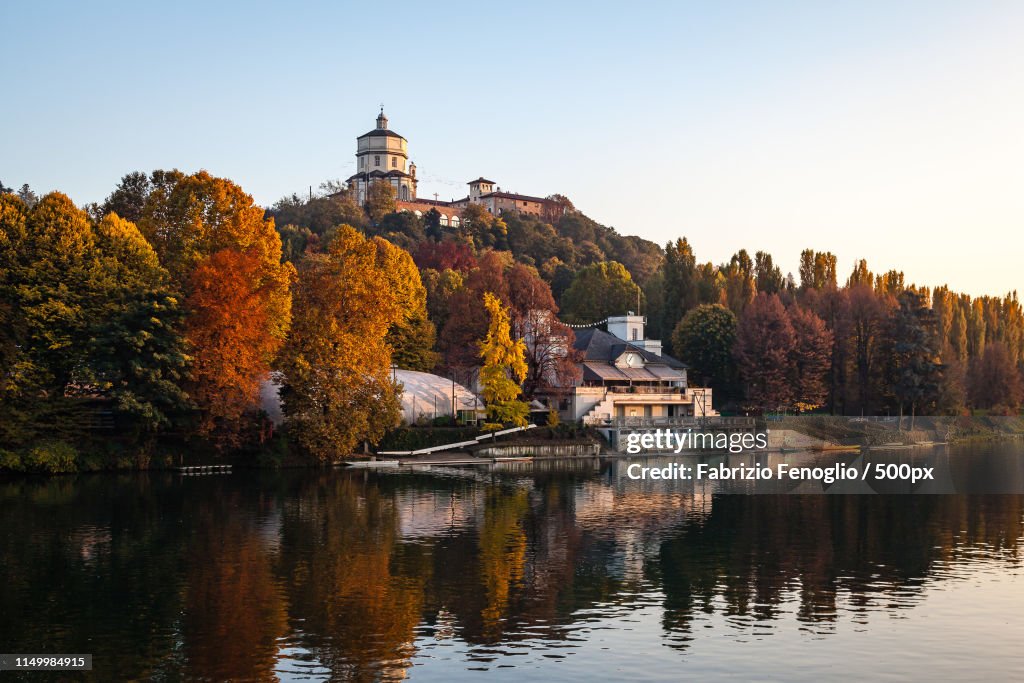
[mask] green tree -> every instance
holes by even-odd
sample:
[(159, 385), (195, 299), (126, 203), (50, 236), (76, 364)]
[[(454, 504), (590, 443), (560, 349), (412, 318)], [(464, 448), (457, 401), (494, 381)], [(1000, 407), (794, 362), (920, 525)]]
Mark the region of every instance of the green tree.
[(134, 417), (139, 427), (152, 430), (167, 426), (190, 405), (188, 399), (181, 387), (186, 377), (189, 358), (181, 330), (184, 313), (175, 292), (171, 288), (167, 272), (160, 266), (156, 254), (134, 224), (111, 212), (95, 228), (101, 280), (89, 314), (91, 321), (87, 346), (90, 363), (90, 385), (113, 399), (117, 410)]
[(484, 362), (480, 372), (480, 380), (483, 387), (483, 395), (489, 418), (494, 424), (512, 424), (525, 427), (529, 410), (528, 404), (517, 399), (522, 394), (521, 386), (526, 377), (528, 369), (525, 357), (526, 346), (523, 340), (512, 340), (509, 311), (495, 295), (488, 292), (483, 295), (483, 303), (491, 318), (486, 337), (480, 344), (480, 356)]
[(568, 320), (576, 322), (595, 322), (612, 315), (623, 315), (630, 310), (637, 311), (643, 304), (641, 289), (632, 279), (629, 273), (622, 264), (613, 261), (594, 264), (581, 270), (563, 295), (561, 305), (564, 315)]
[(673, 348), (678, 357), (690, 365), (689, 374), (696, 379), (700, 386), (711, 387), (720, 401), (733, 398), (735, 394), (736, 378), (736, 364), (732, 354), (736, 338), (737, 318), (731, 310), (720, 304), (703, 304), (688, 312), (677, 326), (672, 335)]
[(898, 404), (901, 422), (905, 407), (909, 405), (911, 412), (911, 429), (913, 429), (917, 409), (936, 399), (941, 375), (941, 367), (938, 361), (939, 351), (936, 319), (921, 293), (909, 289), (900, 294), (897, 307), (893, 312), (889, 330), (890, 339), (888, 344), (893, 394)]
[[(660, 322), (662, 334), (672, 333), (686, 314), (700, 303), (697, 281), (698, 277), (695, 255), (687, 239), (683, 237), (667, 244), (665, 248), (665, 259), (662, 271), (663, 290), (661, 318)], [(674, 339), (668, 339), (671, 353), (679, 353), (674, 344)]]
[(769, 294), (780, 294), (785, 288), (785, 279), (781, 272), (780, 268), (774, 264), (771, 254), (763, 251), (759, 251), (755, 253), (754, 266), (754, 275), (757, 291)]

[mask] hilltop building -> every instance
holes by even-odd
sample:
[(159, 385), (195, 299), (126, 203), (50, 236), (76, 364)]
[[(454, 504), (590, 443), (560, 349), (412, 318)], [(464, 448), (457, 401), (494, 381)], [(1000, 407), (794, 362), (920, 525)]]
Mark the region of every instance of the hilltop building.
[(389, 128), (389, 122), (382, 107), (374, 129), (358, 137), (356, 146), (357, 172), (347, 180), (348, 189), (359, 204), (365, 202), (369, 185), (374, 182), (387, 182), (394, 187), (398, 210), (414, 212), (419, 217), (433, 209), (439, 213), (442, 226), (459, 227), (463, 209), (472, 204), (478, 204), (492, 214), (517, 213), (532, 215), (551, 220), (562, 210), (559, 204), (545, 198), (502, 191), (495, 181), (480, 177), (467, 183), (470, 188), (466, 197), (449, 201), (424, 199), (417, 196), (416, 165), (409, 160), (407, 139)]

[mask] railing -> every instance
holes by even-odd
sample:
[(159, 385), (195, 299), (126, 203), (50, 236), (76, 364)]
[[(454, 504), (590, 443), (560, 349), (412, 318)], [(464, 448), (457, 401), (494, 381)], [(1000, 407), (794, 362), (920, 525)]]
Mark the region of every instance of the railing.
[(677, 395), (686, 395), (686, 390), (680, 387), (673, 387), (669, 386), (663, 387), (637, 386), (622, 386), (620, 387), (609, 387), (609, 391), (614, 394), (628, 393), (629, 394), (654, 394)]
[(756, 425), (755, 419), (748, 417), (727, 417), (713, 416), (704, 418), (688, 416), (667, 417), (669, 416), (653, 417), (628, 416), (611, 418), (601, 422), (602, 426), (618, 428), (682, 427), (701, 428), (730, 428), (753, 429)]

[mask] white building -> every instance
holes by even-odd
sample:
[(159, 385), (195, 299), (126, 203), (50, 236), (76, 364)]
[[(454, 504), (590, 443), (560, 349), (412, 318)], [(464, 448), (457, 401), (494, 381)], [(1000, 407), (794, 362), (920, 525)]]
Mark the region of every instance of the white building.
[(646, 419), (668, 423), (674, 418), (704, 417), (717, 415), (712, 406), (712, 390), (708, 388), (689, 388), (687, 380), (687, 366), (673, 357), (663, 354), (660, 340), (647, 339), (644, 334), (646, 317), (631, 314), (607, 319), (608, 332), (593, 328), (576, 331), (574, 347), (580, 355), (580, 369), (579, 378), (572, 390), (558, 397), (560, 413), (563, 419), (597, 426)]

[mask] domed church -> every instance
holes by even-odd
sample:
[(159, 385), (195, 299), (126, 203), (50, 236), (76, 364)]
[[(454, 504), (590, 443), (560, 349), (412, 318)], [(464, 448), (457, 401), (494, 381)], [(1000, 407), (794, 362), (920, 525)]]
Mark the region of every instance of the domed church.
[(366, 194), (369, 184), (376, 181), (387, 181), (394, 187), (398, 201), (414, 201), (416, 197), (416, 189), (417, 185), (415, 164), (408, 162), (407, 139), (388, 128), (388, 119), (385, 115), (382, 107), (376, 121), (376, 128), (362, 135), (357, 138), (357, 173), (348, 179), (349, 187), (354, 190), (357, 201), (362, 204), (366, 199)]

